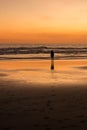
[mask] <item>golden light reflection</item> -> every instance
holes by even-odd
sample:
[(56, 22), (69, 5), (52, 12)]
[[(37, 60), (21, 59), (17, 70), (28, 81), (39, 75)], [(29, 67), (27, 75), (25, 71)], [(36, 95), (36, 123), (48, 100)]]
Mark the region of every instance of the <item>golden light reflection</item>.
[[(55, 61), (55, 70), (53, 71), (50, 70), (50, 61), (34, 61), (30, 60), (32, 61), (0, 61), (0, 71), (1, 69), (4, 74), (5, 72), (7, 76), (2, 77), (0, 77), (5, 79), (14, 81), (15, 80), (28, 83), (39, 83), (43, 84), (48, 83), (69, 85), (67, 84), (76, 84), (81, 83), (86, 84), (87, 73), (86, 72), (85, 66), (87, 65), (87, 61), (85, 60), (65, 60)], [(81, 71), (81, 67), (83, 68)]]

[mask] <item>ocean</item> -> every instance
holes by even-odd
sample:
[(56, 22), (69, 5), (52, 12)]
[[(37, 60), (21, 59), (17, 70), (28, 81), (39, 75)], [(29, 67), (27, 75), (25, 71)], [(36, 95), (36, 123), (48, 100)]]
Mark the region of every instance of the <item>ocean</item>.
[(87, 59), (87, 44), (0, 44), (0, 60), (6, 60), (10, 59), (8, 60), (19, 59), (31, 59), (35, 60), (39, 59), (43, 60), (43, 59), (45, 60), (50, 58), (50, 51), (53, 50), (55, 54), (55, 60), (60, 60), (64, 59), (62, 60), (75, 59)]

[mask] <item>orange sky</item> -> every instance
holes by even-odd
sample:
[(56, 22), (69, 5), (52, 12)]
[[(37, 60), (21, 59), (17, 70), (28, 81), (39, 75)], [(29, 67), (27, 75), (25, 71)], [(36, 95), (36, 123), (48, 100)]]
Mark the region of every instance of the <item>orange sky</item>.
[(87, 0), (0, 0), (0, 43), (87, 43)]

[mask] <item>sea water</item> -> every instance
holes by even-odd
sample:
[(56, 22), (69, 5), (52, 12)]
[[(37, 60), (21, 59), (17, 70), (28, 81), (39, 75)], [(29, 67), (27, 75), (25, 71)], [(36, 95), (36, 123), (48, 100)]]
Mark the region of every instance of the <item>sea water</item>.
[(55, 54), (55, 58), (56, 60), (63, 59), (65, 60), (70, 59), (87, 59), (87, 44), (0, 44), (0, 60), (4, 60), (7, 59), (5, 60), (10, 59), (8, 60), (15, 59), (35, 59), (33, 60), (38, 59), (43, 59), (45, 60), (50, 58), (50, 51), (53, 50)]
[[(0, 79), (5, 81), (8, 80), (20, 82), (24, 82), (36, 84), (36, 83), (45, 84), (58, 84), (57, 86), (59, 86), (59, 84), (65, 85), (73, 84), (75, 87), (76, 83), (77, 85), (82, 84), (82, 86), (85, 85), (87, 85), (87, 44), (0, 44)], [(50, 51), (53, 50), (55, 54), (55, 63), (54, 61), (55, 67), (53, 72), (50, 68)]]

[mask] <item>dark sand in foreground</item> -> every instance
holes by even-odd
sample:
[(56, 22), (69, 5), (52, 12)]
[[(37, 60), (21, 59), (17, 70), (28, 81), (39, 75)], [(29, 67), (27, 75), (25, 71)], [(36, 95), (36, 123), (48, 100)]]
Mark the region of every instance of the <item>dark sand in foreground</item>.
[(0, 130), (78, 130), (87, 130), (87, 85), (82, 86), (80, 85), (76, 85), (60, 86), (54, 85), (48, 84), (50, 85), (31, 84), (19, 83), (15, 81), (0, 81)]

